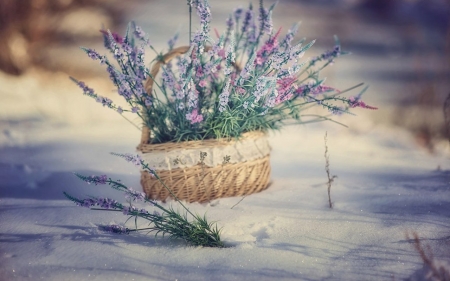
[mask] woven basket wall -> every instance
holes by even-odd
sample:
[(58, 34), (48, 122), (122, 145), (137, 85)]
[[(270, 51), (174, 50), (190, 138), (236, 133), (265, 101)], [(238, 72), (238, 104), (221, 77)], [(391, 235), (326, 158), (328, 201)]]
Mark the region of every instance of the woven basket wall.
[[(267, 188), (269, 183), (271, 169), (270, 166), (270, 148), (268, 153), (264, 153), (258, 158), (251, 157), (251, 159), (238, 162), (210, 166), (199, 164), (188, 167), (169, 169), (161, 169), (155, 168), (158, 175), (162, 180), (172, 191), (176, 195), (178, 199), (190, 202), (206, 202), (215, 199), (224, 197), (241, 196), (261, 191)], [(137, 149), (144, 154), (151, 157), (152, 153), (169, 152), (175, 150), (196, 148), (197, 150), (202, 148), (211, 147), (219, 148), (228, 145), (236, 140), (229, 141), (222, 139), (212, 139), (201, 141), (192, 141), (177, 143), (173, 143), (151, 144), (149, 128), (143, 126), (141, 142)], [(159, 181), (146, 172), (141, 172), (141, 184), (145, 193), (149, 198), (164, 201), (170, 196), (169, 192), (165, 189)], [(161, 65), (165, 64), (174, 58), (185, 53), (189, 50), (189, 46), (182, 46), (174, 49), (160, 58), (153, 66), (151, 70), (151, 77), (156, 77), (160, 69)], [(256, 138), (267, 138), (262, 132), (251, 132), (245, 134), (241, 140)], [(152, 95), (153, 79), (149, 78), (146, 83), (145, 88), (148, 94)], [(233, 64), (237, 71), (240, 71), (240, 66)], [(204, 47), (207, 52), (210, 47)]]
[[(259, 192), (267, 188), (269, 183), (271, 170), (270, 165), (270, 153), (260, 158), (252, 160), (236, 163), (221, 164), (215, 167), (210, 167), (200, 163), (191, 167), (181, 168), (177, 168), (169, 170), (155, 170), (162, 180), (180, 200), (184, 200), (190, 202), (206, 202), (216, 199), (226, 197), (241, 196)], [(152, 144), (140, 144), (137, 149), (148, 157), (153, 153), (164, 151), (168, 153), (173, 150), (183, 147), (186, 149), (199, 149), (214, 146), (217, 148), (230, 144), (230, 142), (225, 140), (207, 140), (205, 141), (192, 141), (180, 143)], [(141, 172), (141, 184), (145, 193), (149, 198), (164, 201), (170, 196), (169, 192), (165, 189), (159, 181), (147, 172)], [(264, 135), (250, 133), (243, 138), (255, 138), (260, 137), (265, 138)]]

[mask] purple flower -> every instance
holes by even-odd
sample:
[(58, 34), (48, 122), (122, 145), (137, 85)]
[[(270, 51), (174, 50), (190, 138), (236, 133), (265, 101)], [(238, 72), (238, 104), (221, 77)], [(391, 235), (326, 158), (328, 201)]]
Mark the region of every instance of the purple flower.
[(359, 107), (367, 109), (375, 110), (379, 108), (375, 107), (366, 104), (365, 102), (361, 101), (359, 96), (355, 97), (350, 97), (348, 100), (348, 104), (349, 104), (351, 108)]
[(134, 78), (137, 82), (142, 83), (138, 79), (145, 80), (148, 76), (148, 69), (146, 68), (144, 60), (145, 56), (145, 51), (144, 46), (139, 46), (138, 48), (137, 46), (133, 54), (132, 61), (133, 65), (133, 69), (136, 75), (139, 79)]
[(132, 99), (132, 94), (133, 94), (131, 89), (128, 83), (127, 82), (122, 80), (121, 82), (120, 80), (120, 86), (118, 87), (118, 91), (119, 95), (120, 95), (126, 99), (124, 100), (130, 101), (128, 100)]
[(109, 30), (100, 30), (101, 33), (106, 37), (110, 39), (111, 39), (115, 40), (113, 41), (120, 44), (124, 42), (124, 38), (117, 33), (113, 32), (112, 34)]
[(131, 112), (133, 113), (137, 113), (139, 110), (139, 108), (137, 107), (132, 107)]
[(246, 11), (245, 16), (243, 22), (242, 28), (241, 29), (242, 33), (246, 33), (248, 30), (250, 26), (251, 22), (253, 18), (253, 14), (252, 5), (250, 3), (249, 9)]
[(91, 206), (95, 206), (97, 202), (95, 199), (89, 198), (88, 199), (84, 199), (80, 202), (77, 203), (78, 207), (79, 206), (90, 208)]
[(134, 33), (136, 36), (137, 37), (142, 40), (143, 39), (144, 39), (146, 34), (145, 33), (140, 26), (135, 25), (135, 29)]
[(259, 10), (260, 10), (259, 18), (258, 19), (260, 22), (260, 31), (261, 33), (265, 32), (267, 34), (271, 34), (273, 29), (272, 15), (272, 11), (270, 11), (266, 9), (261, 6)]
[(264, 106), (266, 108), (273, 108), (276, 104), (276, 100), (278, 96), (278, 92), (276, 88), (273, 88), (271, 93), (267, 99), (266, 100)]
[(324, 93), (324, 92), (337, 91), (337, 90), (331, 87), (323, 85), (319, 85), (310, 90), (310, 94), (314, 95), (318, 95)]
[(232, 29), (234, 26), (234, 21), (232, 16), (231, 15), (227, 18), (226, 23), (226, 25), (228, 29)]
[(125, 198), (129, 199), (133, 201), (143, 201), (145, 198), (145, 193), (137, 191), (131, 188), (129, 188), (125, 193)]
[(200, 18), (200, 24), (202, 28), (204, 34), (208, 34), (209, 32), (209, 24), (211, 20), (211, 13), (210, 8), (207, 1), (198, 1), (198, 3), (196, 7), (197, 11), (197, 14)]
[(255, 103), (259, 101), (265, 94), (267, 90), (270, 86), (268, 85), (269, 83), (269, 77), (262, 76), (257, 79), (255, 87), (255, 91), (253, 92), (254, 100)]
[(271, 54), (275, 53), (278, 49), (278, 42), (277, 38), (281, 30), (281, 28), (280, 28), (277, 33), (266, 42), (257, 53), (256, 64), (259, 65), (263, 65)]
[(256, 54), (252, 54), (254, 55), (249, 59), (244, 67), (241, 72), (239, 76), (238, 85), (242, 86), (244, 82), (245, 79), (249, 78), (254, 70), (256, 62)]
[(180, 79), (179, 84), (182, 85), (184, 84), (188, 75), (188, 71), (190, 68), (192, 61), (189, 55), (185, 55), (181, 57), (180, 58), (177, 63), (178, 68), (179, 72), (179, 77)]
[(234, 69), (233, 64), (235, 61), (235, 56), (234, 49), (235, 43), (233, 33), (234, 33), (233, 31), (231, 37), (232, 39), (227, 49), (226, 56), (226, 61), (224, 73), (227, 76), (234, 72)]
[(219, 96), (219, 111), (222, 112), (225, 110), (225, 106), (228, 104), (230, 92), (229, 93), (230, 81), (228, 81), (223, 89), (221, 94)]
[(207, 38), (206, 33), (200, 30), (195, 33), (193, 38), (192, 40), (192, 44), (197, 46), (198, 47), (197, 49), (199, 54), (202, 54), (204, 50), (204, 44)]
[(140, 166), (142, 164), (142, 160), (140, 156), (139, 155), (125, 154), (123, 155), (118, 155), (121, 156), (126, 159), (125, 160), (134, 164), (137, 166)]
[(133, 22), (134, 28), (134, 35), (145, 44), (149, 46), (151, 45), (149, 40), (146, 36), (146, 34), (142, 29), (142, 28), (134, 23)]
[(124, 215), (136, 215), (134, 214), (138, 213), (138, 209), (134, 206), (124, 206), (122, 210)]
[(122, 48), (125, 53), (129, 56), (130, 55), (134, 52), (133, 48), (131, 45), (130, 46), (128, 42), (126, 42), (126, 39), (122, 44)]
[(236, 22), (238, 22), (240, 19), (243, 13), (243, 9), (241, 8), (236, 8), (234, 11), (234, 17)]
[(147, 107), (152, 105), (152, 101), (150, 97), (146, 97), (145, 100), (145, 104)]
[(310, 64), (313, 65), (317, 62), (319, 61), (328, 60), (328, 62), (332, 63), (336, 57), (338, 57), (341, 53), (341, 49), (339, 45), (337, 45), (330, 51), (328, 51), (324, 53), (319, 56), (315, 57), (311, 59)]
[(117, 203), (119, 203), (115, 200), (107, 198), (98, 198), (96, 204), (105, 209), (113, 209), (117, 207)]
[(124, 56), (122, 50), (115, 45), (113, 53), (115, 58), (118, 60), (124, 59), (123, 58)]
[(179, 35), (178, 31), (174, 36), (174, 37), (169, 40), (168, 42), (169, 50), (172, 50), (178, 39)]
[(122, 60), (124, 56), (122, 51), (119, 47), (118, 44), (122, 44), (124, 39), (118, 35), (111, 33), (108, 29), (107, 31), (103, 31), (101, 32), (105, 34), (105, 45), (113, 54), (116, 60), (120, 61)]
[(115, 107), (111, 104), (113, 103), (111, 99), (105, 97), (99, 96), (97, 96), (96, 101), (100, 103), (102, 103), (103, 106), (107, 106), (107, 107), (111, 108)]
[(176, 99), (181, 100), (183, 100), (185, 96), (185, 94), (184, 90), (180, 90), (176, 92)]
[(144, 215), (149, 215), (149, 212), (148, 211), (144, 209), (140, 209), (139, 212), (139, 214)]
[(130, 232), (131, 231), (127, 228), (123, 226), (113, 224), (111, 225), (106, 226), (102, 225), (99, 225), (99, 229), (103, 231), (115, 233), (120, 234), (129, 234)]
[(107, 175), (94, 176), (93, 174), (93, 176), (83, 177), (80, 176), (81, 179), (89, 184), (93, 183), (94, 184), (96, 185), (101, 184), (106, 184), (108, 180)]
[(164, 86), (168, 88), (169, 89), (175, 90), (175, 88), (179, 88), (179, 85), (176, 84), (176, 81), (173, 73), (170, 69), (166, 68), (163, 68), (162, 77), (163, 82)]
[(343, 112), (345, 112), (345, 109), (341, 107), (336, 106), (332, 106), (327, 109), (334, 115), (342, 115)]
[(248, 43), (247, 43), (245, 44), (251, 44), (256, 43), (257, 39), (256, 32), (256, 27), (253, 21), (248, 30), (247, 35)]
[(87, 54), (91, 59), (96, 60), (100, 59), (101, 56), (96, 51), (92, 49), (86, 48), (82, 48)]
[(188, 108), (193, 108), (197, 107), (198, 99), (198, 93), (196, 89), (195, 90), (195, 85), (192, 79), (191, 81), (187, 86), (188, 105), (187, 103)]
[(117, 108), (117, 112), (120, 114), (124, 113), (123, 112), (123, 110), (120, 106)]
[(288, 50), (291, 46), (291, 43), (296, 33), (297, 33), (299, 24), (297, 23), (296, 22), (288, 31), (284, 39), (280, 45), (282, 47), (286, 49), (284, 50)]
[(88, 96), (96, 98), (97, 96), (94, 92), (94, 90), (93, 89), (88, 87), (84, 82), (80, 81), (77, 80), (71, 77), (71, 80), (75, 82), (77, 85), (78, 86), (83, 90), (83, 94), (88, 95)]

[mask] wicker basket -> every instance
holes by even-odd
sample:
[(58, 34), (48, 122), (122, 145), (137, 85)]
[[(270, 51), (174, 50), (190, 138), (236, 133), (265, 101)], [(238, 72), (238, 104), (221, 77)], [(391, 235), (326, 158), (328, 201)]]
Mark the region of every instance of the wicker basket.
[[(211, 139), (200, 141), (188, 141), (177, 143), (169, 143), (151, 144), (149, 128), (143, 126), (141, 142), (137, 148), (142, 153), (142, 157), (154, 168), (161, 179), (172, 191), (178, 199), (190, 202), (207, 202), (214, 199), (225, 197), (242, 196), (261, 191), (267, 188), (270, 180), (270, 148), (265, 134), (261, 132), (252, 132), (246, 133), (239, 140)], [(143, 170), (141, 174), (141, 185), (149, 198), (164, 201), (171, 196), (158, 180)], [(186, 53), (190, 47), (178, 47), (166, 54), (153, 66), (151, 71), (152, 77), (156, 77), (161, 65), (166, 63), (177, 56)], [(146, 92), (152, 93), (153, 80), (149, 79), (146, 84)], [(207, 153), (201, 162), (200, 152)], [(224, 160), (229, 157), (229, 161)]]

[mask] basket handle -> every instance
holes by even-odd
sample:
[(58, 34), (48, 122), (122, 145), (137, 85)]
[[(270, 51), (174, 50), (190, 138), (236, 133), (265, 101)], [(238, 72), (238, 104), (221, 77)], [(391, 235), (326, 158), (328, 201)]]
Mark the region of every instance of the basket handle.
[[(162, 65), (167, 63), (174, 58), (180, 55), (184, 54), (189, 50), (190, 46), (182, 46), (176, 48), (165, 54), (160, 58), (157, 61), (152, 67), (150, 72), (150, 76), (147, 80), (144, 86), (145, 91), (150, 95), (152, 94), (152, 90), (154, 82), (154, 79), (157, 75)], [(141, 144), (148, 144), (150, 141), (150, 130), (144, 122), (143, 128), (142, 126)]]
[[(189, 46), (182, 46), (175, 48), (170, 51), (162, 56), (157, 61), (152, 67), (150, 72), (150, 76), (145, 83), (144, 88), (148, 95), (152, 94), (153, 85), (154, 83), (154, 79), (158, 73), (162, 65), (167, 63), (176, 57), (187, 53), (190, 48)], [(144, 123), (142, 130), (141, 140), (141, 144), (146, 144), (150, 143), (150, 130)], [(233, 66), (237, 71), (241, 71), (239, 65), (233, 62)], [(205, 46), (205, 52), (211, 50), (211, 46)]]

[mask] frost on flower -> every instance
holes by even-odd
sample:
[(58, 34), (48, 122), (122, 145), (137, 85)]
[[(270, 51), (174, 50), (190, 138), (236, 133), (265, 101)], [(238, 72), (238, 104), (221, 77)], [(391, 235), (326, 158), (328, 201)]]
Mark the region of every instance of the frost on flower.
[(232, 31), (231, 35), (231, 39), (232, 37), (229, 47), (227, 48), (226, 57), (226, 66), (224, 72), (225, 75), (227, 76), (234, 72), (233, 64), (235, 63), (235, 55), (234, 51), (235, 43), (234, 38), (234, 34)]
[(221, 112), (225, 111), (225, 109), (228, 103), (230, 93), (229, 90), (230, 85), (230, 81), (228, 81), (223, 89), (221, 94), (219, 96), (219, 111)]

